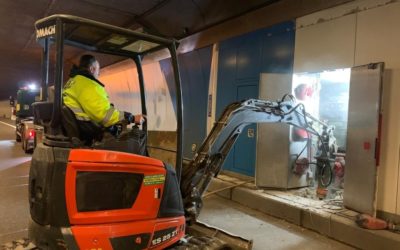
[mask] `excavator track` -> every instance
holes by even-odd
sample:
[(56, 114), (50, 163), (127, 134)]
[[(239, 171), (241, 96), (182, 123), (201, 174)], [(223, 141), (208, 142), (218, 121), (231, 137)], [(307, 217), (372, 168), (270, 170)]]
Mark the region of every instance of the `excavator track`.
[[(252, 242), (247, 246), (241, 245), (243, 246), (236, 246), (232, 243), (233, 242), (229, 243), (220, 239), (216, 237), (206, 236), (190, 236), (188, 235), (176, 245), (167, 249), (172, 250), (240, 250), (251, 249)], [(10, 242), (9, 242), (0, 246), (0, 250), (40, 250), (34, 244), (27, 239), (20, 239)]]
[(181, 240), (178, 245), (174, 246), (169, 249), (178, 250), (252, 250), (253, 241), (232, 234), (223, 230), (206, 224), (198, 221), (195, 222), (195, 223), (187, 227), (187, 234), (184, 239)]
[[(175, 245), (167, 249), (170, 250), (251, 250), (253, 244), (252, 240), (245, 239), (239, 236), (234, 235), (215, 227), (212, 227), (204, 223), (196, 221), (193, 225), (187, 227), (187, 235)], [(0, 250), (39, 250), (29, 239), (25, 238), (20, 239), (0, 245)]]
[(167, 249), (172, 250), (222, 250), (228, 250), (233, 249), (226, 243), (216, 238), (204, 236), (205, 237), (199, 237), (191, 236), (182, 241), (178, 244), (178, 245)]

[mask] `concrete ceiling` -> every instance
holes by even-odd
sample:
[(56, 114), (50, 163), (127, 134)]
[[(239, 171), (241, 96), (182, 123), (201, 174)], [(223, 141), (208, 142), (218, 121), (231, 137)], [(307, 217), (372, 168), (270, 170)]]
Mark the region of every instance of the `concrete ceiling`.
[[(67, 14), (79, 16), (131, 29), (143, 28), (147, 32), (163, 36), (180, 39), (191, 35), (258, 9), (267, 7), (282, 2), (299, 1), (301, 0), (233, 0), (229, 1), (221, 0), (34, 0), (0, 0), (0, 99), (15, 94), (19, 84), (30, 82), (40, 82), (41, 50), (35, 39), (34, 22), (39, 19), (54, 14)], [(344, 1), (313, 0), (303, 1), (305, 9), (309, 5), (311, 11), (313, 3), (324, 4), (329, 7), (335, 3)], [(75, 50), (68, 49), (65, 53), (65, 59), (70, 62), (76, 61), (80, 54)], [(283, 16), (286, 10), (281, 9)], [(114, 60), (109, 60), (106, 65)]]

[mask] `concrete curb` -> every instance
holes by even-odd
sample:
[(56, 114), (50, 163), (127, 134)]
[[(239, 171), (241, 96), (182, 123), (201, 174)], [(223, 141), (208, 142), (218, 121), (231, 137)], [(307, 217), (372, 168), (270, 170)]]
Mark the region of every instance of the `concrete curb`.
[[(368, 230), (358, 227), (353, 220), (344, 216), (338, 215), (324, 211), (322, 211), (299, 204), (291, 204), (285, 199), (265, 193), (261, 190), (251, 189), (251, 186), (247, 187), (241, 186), (219, 192), (218, 195), (224, 198), (229, 199), (238, 203), (272, 216), (276, 217), (309, 229), (336, 240), (361, 249), (400, 249), (400, 234), (393, 233), (385, 230)], [(234, 185), (234, 182), (219, 179), (215, 179), (210, 183), (209, 191), (215, 190)], [(348, 211), (353, 215), (358, 214), (352, 211)]]

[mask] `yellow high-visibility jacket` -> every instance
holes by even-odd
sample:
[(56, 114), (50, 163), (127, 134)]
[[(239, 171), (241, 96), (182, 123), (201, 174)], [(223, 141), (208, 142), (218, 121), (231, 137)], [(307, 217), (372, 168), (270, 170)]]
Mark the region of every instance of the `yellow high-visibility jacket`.
[(63, 103), (74, 112), (77, 120), (86, 121), (92, 121), (104, 127), (108, 127), (122, 121), (124, 118), (124, 112), (117, 110), (111, 105), (103, 84), (94, 78), (87, 74), (78, 74), (68, 80), (63, 89)]

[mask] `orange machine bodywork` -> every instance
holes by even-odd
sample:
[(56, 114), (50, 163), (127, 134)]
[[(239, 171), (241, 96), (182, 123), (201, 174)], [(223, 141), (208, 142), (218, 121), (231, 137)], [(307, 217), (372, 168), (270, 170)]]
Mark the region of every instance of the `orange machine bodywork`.
[[(110, 239), (124, 239), (130, 241), (134, 241), (135, 246), (142, 246), (137, 249), (163, 249), (171, 245), (184, 236), (185, 230), (185, 220), (184, 216), (173, 217), (169, 218), (158, 218), (161, 200), (163, 196), (165, 186), (166, 170), (163, 163), (161, 161), (142, 156), (112, 151), (80, 149), (71, 149), (66, 170), (65, 183), (65, 189), (66, 203), (69, 220), (71, 224), (70, 230), (76, 241), (80, 249), (91, 249), (101, 250), (114, 249)], [(105, 210), (101, 211), (79, 212), (77, 208), (76, 193), (77, 174), (79, 171), (90, 172), (111, 172), (136, 173), (145, 175), (136, 199), (132, 207), (124, 209)]]

